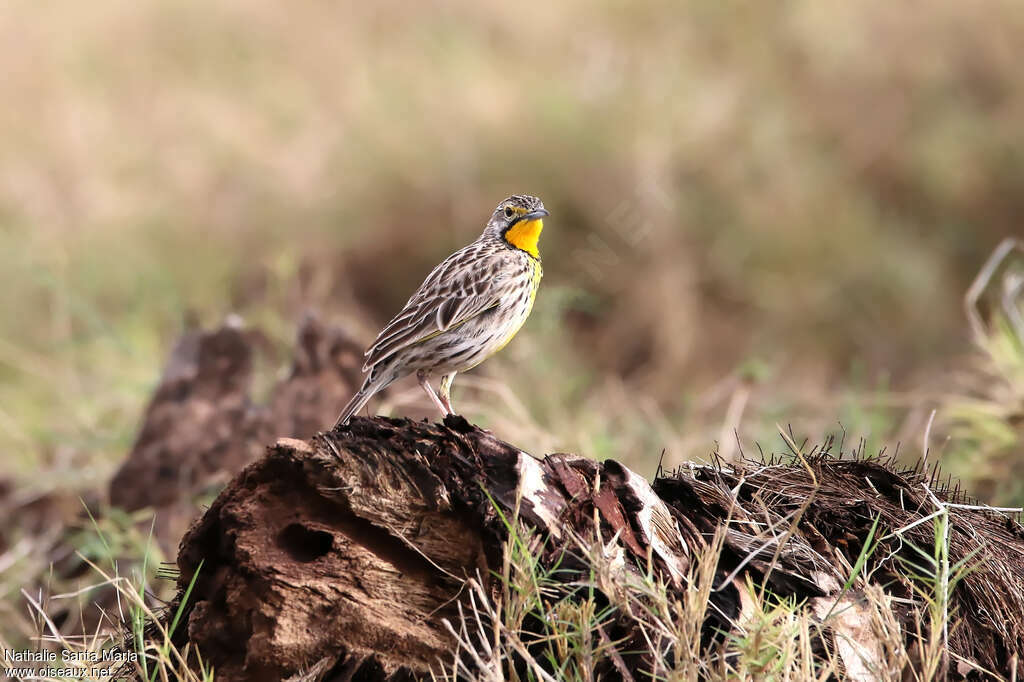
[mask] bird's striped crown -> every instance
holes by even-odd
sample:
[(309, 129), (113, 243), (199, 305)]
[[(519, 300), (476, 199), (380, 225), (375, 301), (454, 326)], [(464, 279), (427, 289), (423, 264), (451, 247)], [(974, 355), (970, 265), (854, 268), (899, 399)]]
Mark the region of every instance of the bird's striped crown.
[(535, 196), (525, 195), (512, 195), (498, 204), (484, 232), (485, 236), (500, 239), (508, 246), (525, 252), (534, 258), (539, 259), (538, 241), (543, 227), (543, 217), (548, 214), (541, 200)]

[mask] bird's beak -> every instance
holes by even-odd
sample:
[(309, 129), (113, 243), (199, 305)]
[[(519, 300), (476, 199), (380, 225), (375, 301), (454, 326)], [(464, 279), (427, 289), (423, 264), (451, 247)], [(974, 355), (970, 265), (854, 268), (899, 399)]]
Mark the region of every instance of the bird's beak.
[(539, 219), (550, 214), (546, 209), (538, 209), (533, 211), (526, 213), (519, 217), (520, 218), (514, 222), (528, 222)]

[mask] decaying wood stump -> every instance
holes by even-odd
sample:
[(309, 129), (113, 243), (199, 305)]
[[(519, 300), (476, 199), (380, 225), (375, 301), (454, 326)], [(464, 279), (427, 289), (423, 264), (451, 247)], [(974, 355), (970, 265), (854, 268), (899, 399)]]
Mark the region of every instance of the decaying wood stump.
[(257, 348), (267, 345), (260, 332), (246, 328), (230, 319), (218, 329), (186, 331), (174, 346), (149, 405), (133, 447), (109, 484), (109, 498), (112, 505), (131, 511), (151, 506), (156, 512), (156, 538), (170, 553), (197, 513), (199, 498), (224, 486), (243, 466), (261, 457), (267, 444), (282, 436), (307, 438), (333, 419), (361, 381), (362, 347), (340, 328), (323, 324), (311, 313), (299, 324), (290, 371), (273, 387), (269, 403), (261, 404), (251, 397)]
[[(672, 592), (681, 593), (716, 529), (726, 528), (705, 635), (726, 631), (752, 607), (743, 581), (766, 586), (776, 595), (803, 600), (820, 617), (840, 606), (820, 640), (853, 679), (869, 679), (884, 657), (863, 596), (866, 589), (913, 600), (913, 585), (901, 560), (917, 558), (908, 546), (934, 547), (934, 514), (937, 503), (963, 501), (931, 484), (922, 472), (897, 470), (891, 462), (837, 459), (825, 448), (790, 463), (768, 462), (738, 466), (688, 466), (648, 482), (618, 463), (560, 454), (537, 459), (454, 416), (439, 424), (380, 418), (357, 418), (347, 427), (304, 440), (283, 439), (233, 480), (182, 540), (178, 560), (180, 590), (196, 577), (176, 644), (191, 643), (223, 680), (373, 680), (422, 678), (453, 657), (455, 640), (445, 621), (457, 624), (469, 577), (487, 583), (498, 571), (512, 513), (543, 540), (535, 545), (542, 562), (560, 562), (567, 582), (587, 576), (578, 554), (578, 538), (597, 537), (620, 557), (623, 572), (654, 571)], [(958, 621), (950, 629), (948, 675), (980, 677), (977, 667), (1007, 676), (1024, 674), (1024, 534), (1019, 520), (992, 511), (949, 507), (951, 561), (976, 553), (976, 569), (955, 586), (950, 607)], [(628, 617), (621, 617), (611, 638), (627, 643), (595, 665), (599, 677), (644, 679), (656, 654), (644, 648)], [(845, 577), (865, 546), (877, 518), (880, 543), (865, 566), (872, 579), (843, 592)], [(909, 642), (915, 635), (907, 608), (893, 607), (893, 619)]]
[[(325, 423), (331, 423), (361, 381), (362, 347), (341, 327), (324, 324), (311, 312), (299, 323), (290, 363), (264, 403), (252, 397), (255, 369), (260, 354), (269, 355), (269, 344), (259, 330), (247, 329), (234, 315), (217, 329), (189, 329), (175, 343), (145, 413), (133, 446), (109, 484), (107, 497), (112, 505), (128, 511), (150, 508), (154, 511), (153, 537), (165, 556), (174, 557), (180, 539), (206, 503), (246, 465), (262, 457), (268, 444), (282, 436), (311, 437)], [(53, 570), (46, 587), (59, 593), (78, 590), (78, 580), (94, 571), (79, 553), (78, 530), (104, 515), (103, 495), (100, 491), (53, 493), (37, 499), (6, 491), (0, 479), (0, 513), (19, 520), (16, 529), (0, 530), (0, 552), (14, 531), (32, 534), (35, 545), (43, 545)], [(84, 606), (76, 600), (60, 599), (48, 603), (48, 617), (67, 637), (93, 632), (119, 612), (118, 592), (108, 584), (92, 589)], [(120, 568), (127, 572), (141, 557), (129, 555), (119, 558)], [(150, 531), (149, 519), (141, 523), (143, 533)]]

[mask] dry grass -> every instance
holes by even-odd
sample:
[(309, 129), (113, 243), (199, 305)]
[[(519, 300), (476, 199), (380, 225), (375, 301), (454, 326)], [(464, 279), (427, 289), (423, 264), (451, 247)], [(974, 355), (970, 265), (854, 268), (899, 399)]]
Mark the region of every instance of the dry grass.
[[(122, 575), (117, 556), (124, 550), (117, 544), (122, 538), (95, 524), (89, 538), (97, 547), (95, 561), (80, 551), (76, 555), (90, 570), (74, 591), (55, 593), (49, 590), (22, 590), (27, 619), (20, 623), (21, 632), (8, 639), (8, 634), (0, 633), (0, 650), (9, 651), (51, 651), (54, 657), (48, 662), (13, 662), (4, 660), (3, 667), (15, 679), (60, 680), (69, 678), (85, 680), (135, 679), (168, 682), (214, 682), (214, 672), (203, 664), (201, 656), (189, 647), (180, 650), (171, 644), (171, 635), (186, 624), (179, 619), (181, 609), (165, 624), (163, 608), (151, 592), (158, 554), (151, 541), (133, 556), (131, 575)], [(113, 594), (113, 607), (104, 613), (93, 628), (83, 629), (83, 634), (71, 635), (50, 616), (65, 604), (86, 623), (84, 603), (97, 594)]]
[[(16, 2), (0, 21), (6, 76), (0, 89), (0, 252), (7, 283), (0, 293), (0, 444), (14, 470), (28, 477), (46, 458), (68, 460), (101, 481), (123, 451), (163, 350), (188, 313), (214, 322), (231, 309), (267, 326), (280, 343), (305, 304), (350, 312), (361, 302), (377, 323), (391, 314), (434, 261), (473, 236), (488, 209), (510, 190), (538, 192), (555, 212), (544, 241), (548, 275), (528, 351), (498, 362), (494, 376), (522, 375), (515, 391), (542, 420), (551, 404), (602, 394), (606, 376), (621, 377), (621, 391), (675, 420), (719, 382), (758, 366), (772, 370), (771, 408), (813, 404), (843, 385), (861, 403), (881, 384), (902, 392), (926, 385), (929, 369), (963, 346), (956, 299), (997, 236), (1015, 230), (1024, 155), (1016, 127), (1024, 112), (1016, 65), (1024, 36), (1024, 9), (1010, 0), (931, 2), (926, 13), (874, 0), (849, 7), (816, 3), (565, 4), (541, 9), (453, 2), (428, 8), (311, 4), (286, 8), (269, 2), (110, 2), (87, 8)], [(572, 369), (559, 388), (541, 390), (552, 367)]]
[[(845, 567), (846, 588), (830, 608), (817, 608), (811, 603), (777, 597), (748, 581), (742, 616), (731, 623), (731, 632), (709, 646), (704, 624), (709, 613), (725, 531), (722, 527), (691, 566), (681, 600), (671, 596), (664, 583), (651, 572), (639, 573), (625, 569), (615, 544), (577, 538), (577, 554), (590, 576), (567, 581), (558, 565), (548, 566), (539, 560), (539, 539), (511, 518), (497, 593), (484, 588), (482, 578), (466, 581), (467, 607), (460, 610), (461, 620), (447, 625), (459, 644), (451, 659), (434, 674), (437, 680), (501, 680), (593, 681), (595, 666), (612, 666), (624, 678), (675, 681), (758, 679), (802, 681), (860, 679), (925, 682), (946, 679), (949, 656), (945, 635), (958, 621), (948, 607), (955, 584), (971, 569), (970, 559), (943, 567), (942, 558), (949, 556), (948, 519), (939, 512), (934, 547), (921, 549), (922, 562), (910, 572), (919, 588), (914, 600), (896, 599), (868, 580), (863, 567), (876, 547), (870, 539), (856, 565)], [(653, 652), (652, 669), (630, 670), (620, 653), (635, 653), (636, 639), (624, 643), (608, 636), (623, 619), (642, 632), (642, 651)], [(858, 653), (841, 660), (831, 643), (823, 651), (820, 640), (834, 636)], [(899, 608), (913, 614), (918, 630), (905, 634), (900, 626)], [(856, 626), (844, 614), (856, 603)], [(851, 587), (859, 592), (856, 601), (846, 598)], [(848, 669), (851, 659), (861, 662), (858, 671)]]
[[(989, 262), (993, 267), (984, 267), (966, 301), (976, 349), (969, 364), (960, 370), (959, 390), (942, 400), (940, 427), (950, 440), (938, 450), (952, 474), (963, 481), (973, 493), (986, 500), (1024, 500), (1024, 458), (1021, 453), (1024, 442), (1024, 321), (1021, 317), (1024, 285), (1024, 244), (1018, 240), (1007, 240), (994, 253)], [(989, 322), (985, 321), (982, 309), (989, 309)]]

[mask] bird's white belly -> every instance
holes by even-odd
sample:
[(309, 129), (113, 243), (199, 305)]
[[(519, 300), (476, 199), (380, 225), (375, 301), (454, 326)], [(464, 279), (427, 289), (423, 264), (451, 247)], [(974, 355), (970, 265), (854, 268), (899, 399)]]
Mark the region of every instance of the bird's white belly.
[(530, 296), (528, 301), (513, 306), (507, 309), (497, 308), (493, 314), (501, 318), (500, 324), (484, 316), (467, 322), (460, 337), (459, 350), (466, 349), (453, 355), (451, 362), (445, 363), (447, 367), (435, 369), (439, 373), (446, 373), (451, 371), (464, 372), (474, 367), (501, 350), (511, 341), (525, 322), (531, 312), (534, 296)]
[(464, 323), (408, 348), (403, 353), (402, 363), (411, 368), (426, 370), (434, 374), (445, 374), (465, 371), (474, 367), (499, 351), (513, 339), (531, 313), (542, 272), (538, 264), (524, 269), (521, 275), (529, 280), (524, 286), (510, 286), (512, 293), (494, 308), (478, 315)]

